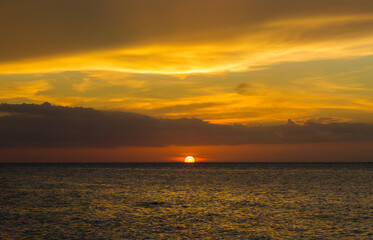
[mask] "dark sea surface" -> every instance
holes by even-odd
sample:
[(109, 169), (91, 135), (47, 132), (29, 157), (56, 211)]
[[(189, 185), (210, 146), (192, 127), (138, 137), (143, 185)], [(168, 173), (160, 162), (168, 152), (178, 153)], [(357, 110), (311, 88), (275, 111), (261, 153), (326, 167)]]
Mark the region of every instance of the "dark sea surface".
[(373, 239), (373, 164), (247, 164), (199, 163), (188, 165), (181, 163), (144, 163), (137, 164), (0, 164), (0, 239)]

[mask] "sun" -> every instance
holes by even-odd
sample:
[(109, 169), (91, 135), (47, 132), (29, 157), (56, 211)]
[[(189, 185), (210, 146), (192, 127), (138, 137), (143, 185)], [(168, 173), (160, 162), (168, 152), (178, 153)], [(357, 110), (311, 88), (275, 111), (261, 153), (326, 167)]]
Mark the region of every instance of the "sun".
[(192, 156), (187, 156), (185, 159), (185, 163), (194, 163), (195, 161), (194, 157)]

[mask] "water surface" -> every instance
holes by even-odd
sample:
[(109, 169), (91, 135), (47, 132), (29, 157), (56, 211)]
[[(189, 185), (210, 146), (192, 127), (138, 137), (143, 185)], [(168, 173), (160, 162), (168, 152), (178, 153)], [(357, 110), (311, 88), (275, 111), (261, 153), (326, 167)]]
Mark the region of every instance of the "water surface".
[(0, 164), (0, 239), (175, 239), (186, 238), (199, 239), (373, 239), (373, 164), (228, 164), (198, 163), (190, 165), (180, 164), (153, 163), (128, 164)]

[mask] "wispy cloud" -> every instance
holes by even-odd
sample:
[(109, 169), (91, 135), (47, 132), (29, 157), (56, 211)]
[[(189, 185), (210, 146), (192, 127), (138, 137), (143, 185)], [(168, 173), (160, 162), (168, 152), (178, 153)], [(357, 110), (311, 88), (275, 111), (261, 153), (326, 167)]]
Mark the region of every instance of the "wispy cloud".
[(207, 1), (145, 1), (114, 1), (92, 0), (87, 11), (85, 1), (79, 0), (46, 3), (42, 0), (36, 0), (31, 4), (23, 0), (5, 3), (0, 12), (1, 33), (0, 46), (0, 73), (28, 73), (93, 70), (144, 73), (179, 74), (253, 70), (281, 62), (288, 62), (359, 57), (373, 54), (373, 6), (371, 1), (361, 0), (353, 1), (342, 1), (338, 0), (303, 2), (292, 0), (279, 1), (239, 0), (217, 0), (212, 4)]

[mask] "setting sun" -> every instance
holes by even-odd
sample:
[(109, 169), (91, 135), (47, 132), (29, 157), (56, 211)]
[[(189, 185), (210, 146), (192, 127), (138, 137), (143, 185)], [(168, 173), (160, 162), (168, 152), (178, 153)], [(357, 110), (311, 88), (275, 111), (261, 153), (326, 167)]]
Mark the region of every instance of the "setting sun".
[(195, 161), (194, 157), (192, 156), (187, 156), (185, 159), (185, 163), (194, 163)]

